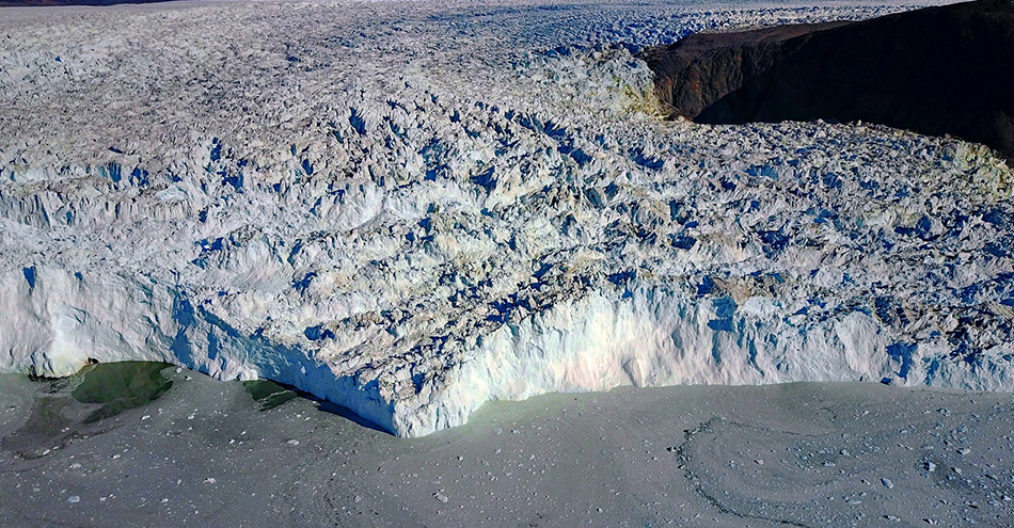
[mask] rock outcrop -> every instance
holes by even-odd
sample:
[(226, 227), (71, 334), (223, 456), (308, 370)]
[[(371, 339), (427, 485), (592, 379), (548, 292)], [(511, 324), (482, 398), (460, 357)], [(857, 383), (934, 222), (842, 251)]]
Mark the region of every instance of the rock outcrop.
[(657, 76), (656, 91), (674, 113), (704, 123), (742, 123), (754, 121), (811, 120), (868, 121), (931, 135), (951, 134), (995, 148), (1009, 159), (1014, 157), (1014, 2), (1009, 0), (984, 0), (884, 16), (866, 21), (795, 25), (732, 33), (697, 33), (667, 47), (653, 48), (644, 57)]

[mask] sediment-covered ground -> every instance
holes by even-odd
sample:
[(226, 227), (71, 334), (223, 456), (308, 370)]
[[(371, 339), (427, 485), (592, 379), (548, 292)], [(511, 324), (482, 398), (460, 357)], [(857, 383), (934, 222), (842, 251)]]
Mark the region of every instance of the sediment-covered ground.
[[(320, 410), (320, 404), (299, 397), (264, 411), (265, 395), (258, 404), (239, 383), (221, 383), (187, 370), (163, 369), (164, 381), (156, 382), (147, 366), (106, 366), (70, 380), (37, 383), (14, 375), (0, 375), (0, 497), (0, 527), (208, 526), (259, 527), (321, 526), (410, 528), (423, 526), (518, 527), (589, 526), (632, 527), (827, 527), (1007, 526), (1014, 513), (1014, 398), (1009, 394), (962, 392), (851, 383), (718, 387), (620, 388), (608, 393), (557, 394), (484, 406), (467, 425), (418, 439), (400, 439)], [(89, 377), (108, 383), (124, 373), (144, 371), (147, 381), (96, 396)], [(168, 381), (171, 385), (149, 404), (109, 413), (109, 404), (126, 396), (149, 398)], [(100, 409), (108, 409), (99, 421), (85, 422)]]
[(483, 402), (568, 390), (603, 390), (614, 386), (843, 380), (1011, 391), (1014, 265), (1010, 170), (983, 146), (862, 124), (790, 123), (717, 127), (665, 121), (658, 111), (649, 69), (635, 54), (644, 46), (668, 43), (694, 31), (869, 17), (916, 6), (878, 3), (755, 4), (747, 2), (591, 4), (498, 1), (485, 3), (186, 3), (101, 9), (3, 9), (0, 13), (0, 291), (0, 369), (48, 375), (69, 375), (90, 361), (145, 359), (184, 365), (223, 379), (274, 378), (338, 403), (397, 435), (416, 436), (463, 423)]

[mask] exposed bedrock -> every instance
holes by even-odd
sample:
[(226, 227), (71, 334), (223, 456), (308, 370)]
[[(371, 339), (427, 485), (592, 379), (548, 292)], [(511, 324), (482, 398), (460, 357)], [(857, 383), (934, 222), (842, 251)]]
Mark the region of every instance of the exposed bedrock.
[(1009, 159), (1014, 157), (1014, 2), (1008, 0), (983, 0), (890, 15), (865, 21), (793, 25), (733, 33), (697, 33), (671, 45), (647, 50), (644, 58), (655, 73), (657, 94), (673, 113), (704, 123), (742, 123), (754, 121), (811, 120), (868, 121), (931, 135), (951, 134), (995, 148)]

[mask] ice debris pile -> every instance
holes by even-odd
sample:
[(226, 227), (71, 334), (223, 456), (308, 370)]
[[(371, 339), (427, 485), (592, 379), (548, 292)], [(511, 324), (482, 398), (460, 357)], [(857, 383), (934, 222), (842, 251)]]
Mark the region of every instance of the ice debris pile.
[(701, 30), (873, 16), (904, 8), (871, 5), (764, 8), (763, 4), (589, 5), (496, 2), (482, 6), (425, 2), (408, 4), (225, 3), (89, 10), (10, 10), (0, 21), (0, 296), (0, 369), (68, 375), (90, 360), (160, 360), (196, 368), (222, 379), (270, 378), (337, 402), (397, 435), (416, 436), (463, 423), (482, 402), (559, 391), (687, 383), (765, 383), (798, 380), (860, 380), (1011, 390), (1014, 289), (1011, 171), (982, 146), (861, 124), (794, 123), (709, 127), (659, 118), (649, 70), (635, 52)]

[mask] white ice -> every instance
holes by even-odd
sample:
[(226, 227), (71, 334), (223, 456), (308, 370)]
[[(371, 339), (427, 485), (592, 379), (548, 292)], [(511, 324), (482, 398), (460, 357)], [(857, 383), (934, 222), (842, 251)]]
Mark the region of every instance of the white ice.
[(651, 93), (651, 73), (633, 52), (698, 31), (879, 15), (915, 6), (896, 4), (641, 3), (630, 5), (494, 1), (487, 3), (188, 3), (103, 9), (0, 9), (0, 370), (69, 375), (90, 360), (158, 359), (197, 369), (221, 379), (271, 378), (341, 404), (399, 436), (417, 436), (461, 424), (484, 401), (522, 398), (546, 392), (697, 383), (749, 384), (809, 380), (860, 380), (997, 390), (1014, 389), (1011, 171), (984, 147), (863, 124), (794, 123), (714, 127), (662, 120)]

